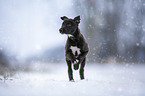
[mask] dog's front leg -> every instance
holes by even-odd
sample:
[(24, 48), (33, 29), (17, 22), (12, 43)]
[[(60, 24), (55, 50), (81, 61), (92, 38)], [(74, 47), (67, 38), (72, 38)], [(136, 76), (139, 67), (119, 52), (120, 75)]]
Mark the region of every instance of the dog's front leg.
[(80, 70), (79, 71), (81, 80), (85, 79), (84, 76), (84, 70), (86, 58), (84, 58), (83, 62), (81, 64)]
[(67, 64), (68, 68), (68, 71), (69, 81), (74, 81), (73, 76), (73, 72), (71, 64), (71, 61), (70, 61), (66, 59)]
[(86, 56), (88, 52), (87, 50), (86, 52), (82, 52), (78, 57), (77, 59), (79, 60), (79, 64), (82, 63)]
[(67, 50), (65, 56), (66, 54), (66, 59), (74, 63), (74, 62), (76, 59), (76, 58), (73, 54), (71, 50)]

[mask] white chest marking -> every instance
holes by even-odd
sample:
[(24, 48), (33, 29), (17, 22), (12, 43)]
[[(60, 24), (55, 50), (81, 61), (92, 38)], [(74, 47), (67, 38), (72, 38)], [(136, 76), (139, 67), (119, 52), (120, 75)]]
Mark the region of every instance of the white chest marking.
[(68, 37), (73, 37), (73, 35), (69, 34), (68, 33)]
[(80, 48), (79, 48), (75, 46), (76, 47), (72, 46), (70, 48), (75, 56), (76, 51), (77, 52), (79, 56), (80, 53)]

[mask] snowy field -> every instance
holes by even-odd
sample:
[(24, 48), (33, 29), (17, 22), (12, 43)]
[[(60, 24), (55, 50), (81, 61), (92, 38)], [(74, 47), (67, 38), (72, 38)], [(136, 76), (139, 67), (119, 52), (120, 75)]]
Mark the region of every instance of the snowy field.
[[(44, 67), (46, 71), (47, 68), (48, 70), (49, 71), (37, 72), (39, 71), (27, 72), (17, 72), (15, 75), (4, 82), (3, 78), (1, 75), (0, 78), (1, 78), (0, 83), (0, 96), (145, 96), (145, 75), (144, 77), (145, 71), (145, 64), (138, 64), (134, 65), (128, 64), (116, 64), (118, 65), (112, 64), (91, 64), (86, 65), (85, 70), (85, 75), (86, 79), (81, 81), (79, 78), (78, 71), (74, 71), (74, 76), (75, 82), (70, 82), (68, 81), (67, 72), (67, 68), (66, 64), (56, 64), (52, 65), (51, 63), (51, 66)], [(36, 67), (40, 67), (38, 66), (33, 66)], [(42, 71), (42, 67), (40, 71)]]

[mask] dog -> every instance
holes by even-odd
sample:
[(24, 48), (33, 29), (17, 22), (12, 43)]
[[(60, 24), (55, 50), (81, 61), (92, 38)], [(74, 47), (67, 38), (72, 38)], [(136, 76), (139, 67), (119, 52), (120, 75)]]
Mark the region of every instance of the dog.
[(60, 27), (59, 31), (61, 34), (65, 34), (69, 36), (68, 37), (65, 47), (65, 55), (68, 68), (68, 73), (69, 81), (74, 81), (73, 77), (73, 73), (72, 66), (73, 64), (74, 70), (78, 70), (79, 68), (79, 64), (80, 66), (80, 71), (79, 69), (80, 78), (81, 80), (85, 79), (84, 76), (84, 69), (86, 61), (86, 56), (89, 50), (88, 45), (85, 40), (83, 36), (80, 32), (80, 28), (79, 30), (78, 26), (80, 22), (80, 16), (78, 16), (73, 19), (71, 19), (65, 16), (61, 17), (61, 18), (63, 21), (61, 28)]

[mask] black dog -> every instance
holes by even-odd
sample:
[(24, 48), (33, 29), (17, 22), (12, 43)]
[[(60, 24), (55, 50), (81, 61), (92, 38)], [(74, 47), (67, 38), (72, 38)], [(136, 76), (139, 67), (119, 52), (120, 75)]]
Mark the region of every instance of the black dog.
[(65, 52), (66, 60), (68, 67), (68, 71), (69, 79), (70, 81), (74, 81), (73, 77), (72, 64), (74, 65), (74, 69), (77, 70), (79, 69), (79, 64), (81, 64), (79, 74), (80, 72), (80, 77), (82, 81), (84, 78), (84, 69), (86, 58), (86, 56), (89, 50), (88, 45), (85, 40), (83, 36), (80, 32), (79, 27), (78, 29), (78, 25), (80, 22), (80, 16), (75, 17), (74, 19), (70, 19), (65, 16), (64, 16), (60, 18), (63, 20), (62, 26), (59, 30), (61, 34), (67, 34), (68, 36), (67, 42), (65, 48)]

